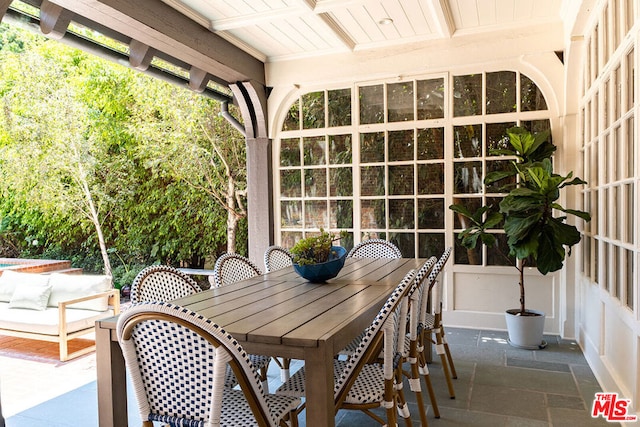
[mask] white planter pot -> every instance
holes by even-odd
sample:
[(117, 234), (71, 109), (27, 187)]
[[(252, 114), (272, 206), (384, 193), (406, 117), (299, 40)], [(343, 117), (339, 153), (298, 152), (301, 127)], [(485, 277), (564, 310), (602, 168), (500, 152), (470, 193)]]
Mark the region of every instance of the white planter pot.
[(509, 344), (515, 347), (532, 350), (545, 348), (547, 344), (543, 339), (543, 334), (545, 318), (545, 313), (537, 310), (527, 310), (525, 311), (534, 315), (519, 316), (520, 309), (510, 309), (505, 312), (505, 315), (509, 337)]

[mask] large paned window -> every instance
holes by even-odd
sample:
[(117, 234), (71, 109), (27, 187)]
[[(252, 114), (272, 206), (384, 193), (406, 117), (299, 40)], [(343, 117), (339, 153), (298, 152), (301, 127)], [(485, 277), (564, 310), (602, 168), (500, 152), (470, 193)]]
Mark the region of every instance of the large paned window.
[(583, 201), (585, 209), (592, 213), (593, 220), (585, 225), (585, 241), (582, 266), (584, 275), (629, 309), (636, 311), (638, 246), (637, 197), (639, 172), (637, 165), (638, 150), (636, 136), (638, 102), (636, 98), (637, 48), (633, 37), (628, 37), (638, 12), (636, 2), (627, 0), (612, 0), (604, 4), (585, 44), (587, 58), (583, 70), (584, 80), (580, 119), (584, 173), (588, 185), (583, 192)]
[[(497, 204), (503, 195), (498, 188), (485, 188), (482, 182), (487, 172), (506, 168), (508, 158), (489, 156), (489, 149), (506, 145), (506, 128), (519, 124), (536, 131), (549, 129), (549, 114), (544, 96), (531, 79), (515, 70), (459, 75), (440, 75), (399, 82), (383, 82), (304, 93), (291, 106), (275, 142), (277, 165), (276, 199), (280, 217), (278, 235), (283, 246), (290, 247), (301, 237), (318, 232), (321, 228), (332, 231), (346, 230), (350, 233), (345, 247), (370, 238), (381, 238), (393, 241), (406, 257), (425, 257), (442, 253), (446, 246), (453, 245), (462, 224), (447, 207), (452, 203), (480, 204), (489, 202)], [(457, 246), (455, 260), (461, 264), (504, 265), (511, 261), (480, 248), (472, 254)]]
[[(490, 150), (509, 147), (507, 129), (517, 125), (525, 127), (534, 132), (544, 131), (550, 129), (546, 102), (538, 87), (527, 76), (509, 71), (479, 74), (453, 76), (453, 122), (452, 126), (453, 162), (453, 186), (452, 203), (465, 205), (473, 211), (484, 205), (490, 205), (494, 210), (498, 210), (500, 201), (506, 194), (502, 192), (503, 182), (498, 185), (485, 186), (483, 180), (487, 173), (508, 169), (510, 158), (491, 155)], [(498, 245), (490, 249), (479, 245), (473, 250), (464, 249), (456, 238), (454, 258), (457, 264), (487, 265), (511, 265), (516, 261), (509, 258), (505, 235), (501, 230), (494, 230)], [(464, 218), (454, 215), (454, 228), (456, 232), (468, 226)]]

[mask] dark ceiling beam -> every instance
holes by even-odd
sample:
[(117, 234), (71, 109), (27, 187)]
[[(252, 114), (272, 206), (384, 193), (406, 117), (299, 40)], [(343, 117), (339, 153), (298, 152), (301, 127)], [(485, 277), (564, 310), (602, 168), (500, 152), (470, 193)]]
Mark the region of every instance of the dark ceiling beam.
[(265, 85), (265, 76), (264, 63), (158, 0), (50, 0), (54, 3), (74, 13), (120, 33), (151, 47), (157, 51), (163, 52), (184, 62), (203, 71), (227, 83), (250, 80)]
[[(67, 31), (59, 41), (65, 44), (127, 67), (134, 68), (130, 60), (130, 57), (123, 53), (85, 38), (73, 33)], [(40, 22), (37, 18), (25, 15), (12, 9), (8, 9), (4, 15), (4, 20), (13, 24), (34, 32), (39, 34), (41, 26)], [(184, 88), (190, 88), (190, 83), (189, 79), (152, 65), (143, 70), (136, 68), (141, 72)], [(233, 97), (206, 87), (202, 92), (203, 95), (221, 102), (233, 102)]]
[(206, 87), (207, 83), (209, 79), (206, 71), (198, 69), (197, 67), (192, 67), (189, 71), (190, 78), (189, 82), (189, 86), (193, 91), (198, 92), (202, 92)]
[(54, 39), (61, 39), (64, 35), (71, 21), (71, 14), (61, 7), (47, 0), (43, 0), (40, 9), (40, 28), (42, 33), (47, 36)]
[[(102, 25), (87, 18), (76, 14), (71, 14), (74, 23), (82, 27), (87, 28), (130, 47), (131, 50), (135, 49), (136, 51), (133, 61), (135, 62), (141, 59), (139, 58), (141, 46), (147, 46), (148, 48), (148, 53), (152, 53), (156, 57), (187, 71), (190, 69), (191, 65), (176, 58), (170, 56), (160, 51), (156, 51), (144, 44), (123, 34), (113, 30), (107, 26)], [(26, 3), (40, 10), (43, 0), (22, 0), (23, 3)], [(220, 85), (227, 86), (227, 82), (211, 76), (214, 81)], [(137, 65), (133, 68), (137, 68)]]
[(129, 61), (132, 67), (138, 70), (143, 71), (148, 69), (154, 57), (154, 50), (147, 45), (143, 44), (136, 40), (131, 40), (129, 47), (130, 52), (129, 55)]
[(11, 4), (12, 0), (0, 0), (0, 19), (1, 21), (3, 17), (7, 11), (10, 4)]

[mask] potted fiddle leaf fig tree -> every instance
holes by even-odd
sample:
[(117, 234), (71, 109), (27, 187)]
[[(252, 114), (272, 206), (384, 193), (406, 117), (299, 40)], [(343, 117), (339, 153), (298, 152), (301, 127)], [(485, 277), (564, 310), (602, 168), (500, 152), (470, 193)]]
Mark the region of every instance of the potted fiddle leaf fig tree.
[[(502, 253), (496, 243), (495, 231), (499, 226), (504, 230), (511, 259), (515, 258), (515, 267), (519, 274), (520, 307), (505, 311), (510, 344), (517, 347), (533, 349), (546, 346), (543, 340), (544, 312), (528, 309), (525, 304), (525, 267), (532, 264), (544, 275), (562, 269), (565, 258), (571, 254), (571, 248), (581, 240), (581, 234), (575, 226), (566, 223), (567, 215), (573, 215), (590, 222), (589, 212), (565, 208), (558, 203), (562, 189), (568, 186), (587, 184), (581, 179), (573, 176), (571, 171), (565, 177), (554, 172), (551, 157), (557, 148), (549, 141), (549, 131), (533, 134), (520, 126), (507, 129), (511, 148), (490, 150), (492, 155), (510, 155), (513, 159), (505, 170), (488, 173), (484, 180), (485, 185), (498, 185), (507, 182), (499, 191), (507, 193), (497, 208), (490, 205), (481, 207), (474, 212), (459, 203), (448, 207), (466, 220), (467, 227), (459, 233), (460, 244), (467, 249), (475, 249), (479, 242), (489, 247), (496, 247), (497, 252)], [(516, 329), (522, 322), (531, 329), (521, 331)]]

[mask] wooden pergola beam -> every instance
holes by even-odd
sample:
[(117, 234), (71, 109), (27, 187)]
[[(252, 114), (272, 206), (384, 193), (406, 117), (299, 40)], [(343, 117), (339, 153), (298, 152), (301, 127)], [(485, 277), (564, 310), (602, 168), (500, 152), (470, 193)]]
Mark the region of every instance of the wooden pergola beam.
[(147, 45), (136, 40), (132, 40), (129, 46), (130, 53), (129, 54), (129, 61), (132, 67), (138, 70), (143, 71), (148, 69), (154, 57), (154, 50)]
[(209, 79), (207, 72), (196, 67), (192, 67), (190, 70), (190, 76), (189, 85), (190, 89), (198, 93), (203, 92), (208, 83)]
[(71, 19), (70, 13), (60, 6), (47, 0), (43, 0), (40, 9), (40, 29), (43, 34), (51, 38), (59, 40), (63, 37), (70, 23)]
[(78, 15), (82, 16), (125, 35), (130, 38), (157, 51), (163, 52), (205, 72), (222, 81), (230, 83), (241, 81), (254, 81), (264, 85), (265, 81), (264, 63), (193, 21), (162, 2), (154, 0), (51, 0), (51, 2)]
[[(154, 56), (171, 58), (171, 62), (189, 70), (189, 88), (201, 92), (207, 89), (207, 83), (212, 80), (229, 86), (240, 109), (245, 123), (247, 147), (247, 190), (249, 241), (249, 256), (256, 261), (261, 259), (263, 253), (273, 240), (273, 224), (269, 143), (267, 127), (265, 76), (264, 63), (161, 2), (154, 0), (24, 0), (36, 7), (45, 5), (48, 11), (44, 14), (48, 20), (47, 28), (61, 32), (62, 40), (76, 37), (71, 34), (64, 36), (67, 26), (62, 19), (69, 17), (71, 21), (103, 32), (130, 46), (129, 60), (132, 67), (148, 72), (153, 67), (149, 66)], [(0, 13), (4, 16), (11, 0), (0, 0)]]
[(9, 7), (10, 3), (11, 5), (12, 0), (0, 0), (0, 21), (1, 21)]

